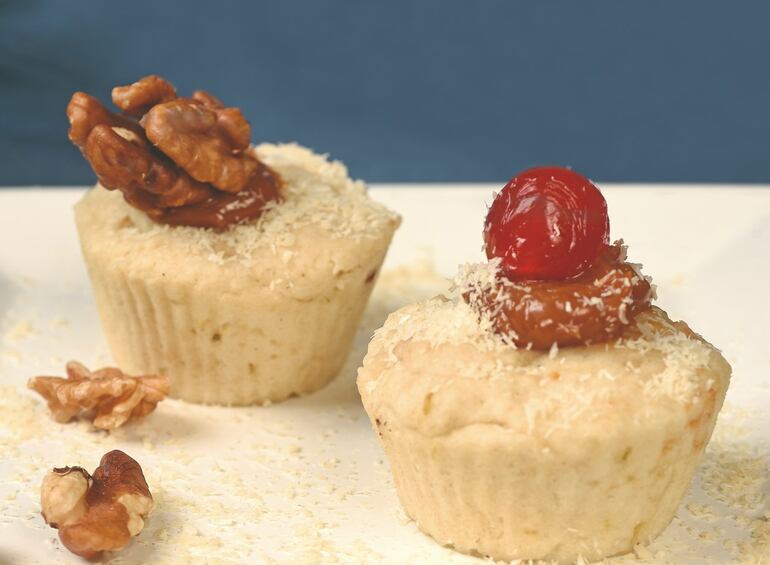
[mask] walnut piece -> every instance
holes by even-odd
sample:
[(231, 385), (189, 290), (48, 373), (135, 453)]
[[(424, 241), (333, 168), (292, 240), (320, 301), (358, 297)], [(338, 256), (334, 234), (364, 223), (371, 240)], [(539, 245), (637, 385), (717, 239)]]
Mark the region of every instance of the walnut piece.
[(82, 150), (92, 130), (98, 125), (105, 124), (111, 127), (118, 127), (129, 130), (143, 137), (143, 132), (139, 123), (134, 120), (109, 111), (95, 98), (83, 92), (76, 92), (71, 98), (66, 111), (71, 125), (68, 135), (70, 140)]
[(72, 552), (87, 559), (97, 558), (103, 551), (116, 551), (124, 548), (133, 536), (139, 535), (144, 526), (144, 519), (152, 510), (154, 503), (140, 465), (128, 455), (117, 449), (102, 456), (99, 466), (91, 476), (83, 467), (55, 468), (44, 477), (41, 489), (41, 507), (43, 517), (47, 524), (59, 531), (60, 541)]
[(200, 90), (194, 92), (191, 98), (196, 101), (204, 105), (214, 108), (223, 108), (224, 104), (218, 98), (207, 92)]
[(112, 101), (119, 109), (127, 115), (141, 117), (153, 106), (160, 103), (171, 101), (177, 97), (175, 88), (163, 78), (151, 74), (128, 86), (119, 86), (112, 89)]
[(153, 148), (147, 140), (139, 123), (132, 119), (110, 112), (96, 99), (84, 93), (75, 93), (68, 106), (67, 112), (71, 125), (68, 136), (80, 149), (91, 165), (100, 182), (105, 188), (122, 190), (127, 201), (136, 207), (144, 210), (155, 219), (163, 216), (166, 208), (197, 204), (211, 197), (215, 191), (207, 185), (196, 181), (172, 162), (164, 155)]
[(151, 217), (164, 214), (166, 208), (197, 204), (212, 196), (213, 190), (208, 186), (195, 180), (170, 162), (167, 158), (153, 149), (142, 137), (134, 136), (133, 132), (101, 124), (94, 127), (89, 135), (85, 145), (84, 152), (101, 184), (106, 187), (120, 187), (129, 203), (146, 210)]
[(257, 178), (258, 161), (252, 153), (246, 151), (250, 137), (250, 127), (238, 108), (221, 108), (191, 99), (179, 98), (170, 102), (156, 105), (146, 113), (142, 121), (148, 139), (163, 152), (198, 181), (210, 183), (219, 189), (233, 194), (252, 186)]
[(72, 361), (66, 364), (67, 378), (44, 376), (33, 377), (28, 382), (28, 387), (43, 396), (46, 400), (55, 420), (62, 423), (68, 422), (78, 416), (85, 417), (91, 420), (96, 428), (108, 430), (117, 428), (129, 421), (150, 414), (156, 407), (157, 403), (164, 399), (170, 390), (167, 378), (160, 376), (127, 376), (118, 368), (103, 368), (92, 372), (78, 362)]
[(113, 88), (113, 103), (123, 111), (122, 115), (111, 112), (96, 99), (84, 93), (75, 93), (66, 109), (70, 123), (69, 138), (79, 148), (94, 170), (101, 185), (110, 190), (120, 190), (129, 204), (145, 212), (155, 221), (171, 225), (184, 225), (222, 230), (257, 217), (271, 201), (281, 200), (282, 181), (274, 171), (259, 161), (250, 146), (250, 125), (237, 108), (227, 107), (217, 98), (203, 91), (196, 91), (191, 98), (178, 97), (173, 86), (159, 76), (150, 75), (130, 85)]
[(197, 90), (193, 94), (191, 99), (218, 112), (218, 126), (224, 135), (229, 137), (230, 143), (235, 150), (239, 152), (246, 150), (249, 146), (251, 130), (249, 122), (244, 118), (239, 109), (235, 108), (225, 108), (224, 104), (217, 98), (206, 91)]

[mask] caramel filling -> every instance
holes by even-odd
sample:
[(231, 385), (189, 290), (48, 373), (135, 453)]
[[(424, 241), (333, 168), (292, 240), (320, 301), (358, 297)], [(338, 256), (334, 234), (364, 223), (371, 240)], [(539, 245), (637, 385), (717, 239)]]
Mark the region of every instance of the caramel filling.
[(546, 350), (555, 345), (560, 346), (583, 345), (606, 342), (619, 337), (638, 313), (649, 308), (653, 293), (650, 283), (630, 264), (626, 262), (623, 245), (619, 242), (606, 248), (592, 267), (577, 277), (561, 281), (534, 281), (512, 282), (500, 272), (493, 288), (471, 289), (464, 294), (465, 300), (478, 311), (490, 317), (495, 332), (508, 338), (519, 347)]

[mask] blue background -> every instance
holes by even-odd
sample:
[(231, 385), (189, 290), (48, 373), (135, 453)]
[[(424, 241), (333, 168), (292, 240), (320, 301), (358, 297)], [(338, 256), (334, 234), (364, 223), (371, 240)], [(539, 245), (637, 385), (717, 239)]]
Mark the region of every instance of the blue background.
[(152, 72), (168, 77), (183, 94), (202, 87), (243, 110), (251, 122), (254, 140), (296, 140), (346, 161), (353, 175), (372, 181), (502, 181), (524, 167), (547, 163), (569, 165), (599, 181), (770, 182), (768, 135), (770, 131), (770, 2), (584, 0), (565, 2), (484, 0), (472, 1), (449, 0), (214, 2), (0, 0), (0, 184), (85, 184), (94, 177), (67, 138), (64, 109), (72, 91), (83, 90), (108, 100), (110, 88)]

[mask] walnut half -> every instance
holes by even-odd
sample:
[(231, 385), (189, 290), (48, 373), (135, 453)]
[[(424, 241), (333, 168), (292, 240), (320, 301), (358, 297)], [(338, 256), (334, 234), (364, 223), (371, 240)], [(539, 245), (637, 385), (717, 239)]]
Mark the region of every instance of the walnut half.
[(153, 509), (153, 499), (146, 482), (140, 465), (128, 455), (117, 449), (102, 456), (99, 467), (91, 475), (81, 467), (55, 468), (44, 477), (41, 489), (41, 507), (43, 517), (47, 524), (59, 530), (60, 541), (72, 552), (87, 559), (97, 558), (103, 551), (116, 551), (124, 548), (133, 536), (139, 535), (144, 526), (144, 519)]
[(118, 368), (104, 368), (90, 372), (84, 365), (71, 360), (66, 366), (67, 378), (44, 376), (33, 377), (28, 382), (28, 387), (43, 396), (46, 400), (55, 420), (62, 423), (67, 422), (78, 416), (91, 419), (95, 427), (107, 430), (114, 429), (133, 419), (142, 417), (152, 412), (159, 401), (163, 400), (169, 392), (169, 384), (167, 378), (160, 376), (127, 376)]
[(163, 78), (151, 74), (128, 86), (115, 87), (112, 92), (113, 103), (123, 112), (119, 114), (109, 110), (95, 98), (81, 92), (74, 93), (67, 107), (67, 115), (70, 122), (69, 138), (81, 151), (92, 167), (101, 185), (108, 190), (120, 190), (128, 204), (144, 212), (154, 221), (170, 225), (182, 225), (221, 230), (257, 218), (271, 201), (280, 201), (283, 182), (277, 173), (258, 159), (250, 144), (251, 127), (239, 109), (225, 106), (219, 99), (203, 91), (197, 91), (189, 98), (177, 96), (175, 88)]

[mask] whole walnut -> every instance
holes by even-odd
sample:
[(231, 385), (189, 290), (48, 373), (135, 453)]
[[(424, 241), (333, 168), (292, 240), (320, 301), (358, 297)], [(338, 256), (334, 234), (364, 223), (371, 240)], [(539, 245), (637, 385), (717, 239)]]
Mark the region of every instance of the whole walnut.
[(122, 550), (144, 527), (144, 519), (153, 509), (154, 503), (140, 465), (123, 451), (113, 450), (103, 456), (98, 467), (91, 476), (83, 467), (71, 467), (55, 468), (44, 477), (41, 489), (41, 507), (43, 517), (47, 524), (59, 531), (59, 537), (65, 547), (74, 553), (87, 559), (94, 559), (106, 551)]

